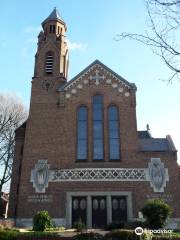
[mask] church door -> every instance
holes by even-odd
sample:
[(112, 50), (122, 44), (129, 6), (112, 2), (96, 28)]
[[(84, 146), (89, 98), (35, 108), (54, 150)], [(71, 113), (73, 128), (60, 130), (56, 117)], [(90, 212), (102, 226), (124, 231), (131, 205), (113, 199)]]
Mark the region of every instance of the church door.
[(112, 199), (112, 222), (126, 222), (127, 220), (127, 201), (126, 196), (113, 196)]
[(85, 225), (86, 223), (87, 202), (86, 197), (72, 197), (72, 227), (74, 224), (75, 223), (79, 221), (83, 222)]
[(106, 201), (106, 197), (102, 196), (94, 196), (96, 197), (92, 197), (92, 227), (95, 228), (104, 228), (107, 224), (107, 212)]

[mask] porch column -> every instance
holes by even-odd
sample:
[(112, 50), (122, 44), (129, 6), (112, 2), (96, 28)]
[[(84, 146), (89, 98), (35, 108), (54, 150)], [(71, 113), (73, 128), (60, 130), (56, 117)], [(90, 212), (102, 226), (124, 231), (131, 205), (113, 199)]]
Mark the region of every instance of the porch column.
[(107, 205), (107, 224), (111, 223), (112, 221), (112, 206), (111, 195), (107, 195), (106, 197)]
[(92, 228), (92, 200), (90, 195), (88, 195), (87, 198), (87, 228)]
[(72, 226), (72, 196), (69, 194), (67, 194), (66, 199), (66, 226), (67, 228), (71, 228)]

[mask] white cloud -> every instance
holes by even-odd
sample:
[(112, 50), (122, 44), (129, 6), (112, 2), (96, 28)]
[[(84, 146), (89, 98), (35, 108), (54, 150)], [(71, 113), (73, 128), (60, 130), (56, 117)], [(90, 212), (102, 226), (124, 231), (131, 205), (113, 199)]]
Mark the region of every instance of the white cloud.
[(69, 40), (67, 40), (67, 45), (68, 43), (69, 50), (78, 50), (84, 52), (85, 52), (87, 48), (87, 44), (83, 43), (72, 42)]

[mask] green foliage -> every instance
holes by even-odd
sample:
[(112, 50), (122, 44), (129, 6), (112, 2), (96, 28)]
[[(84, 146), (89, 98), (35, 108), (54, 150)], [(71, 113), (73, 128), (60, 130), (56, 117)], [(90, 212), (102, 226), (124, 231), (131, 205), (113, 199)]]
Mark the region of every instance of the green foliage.
[(8, 230), (10, 231), (0, 230), (0, 240), (8, 240), (15, 239), (18, 235), (19, 233), (16, 231)]
[(154, 200), (149, 200), (141, 210), (143, 214), (147, 221), (148, 227), (151, 229), (157, 229), (162, 228), (165, 224), (166, 219), (170, 216), (172, 211), (169, 205), (164, 202), (163, 200), (159, 199), (152, 199)]
[(144, 234), (140, 236), (136, 235), (134, 231), (132, 230), (115, 230), (111, 232), (106, 234), (104, 239), (107, 240), (150, 240), (152, 239), (152, 235), (150, 233), (146, 232), (142, 233)]
[(112, 222), (110, 223), (106, 226), (106, 230), (112, 231), (110, 230), (120, 229), (124, 228), (125, 224), (124, 222)]
[(126, 239), (131, 240), (137, 240), (139, 239), (137, 235), (133, 232), (135, 231), (125, 230), (115, 230), (105, 235), (105, 240), (128, 240)]
[(153, 236), (152, 240), (171, 240), (174, 238), (171, 236)]
[(29, 240), (34, 239), (41, 239), (43, 240), (46, 236), (46, 239), (49, 239), (54, 240), (56, 235), (55, 233), (39, 232), (30, 232), (22, 233), (17, 231), (9, 230), (2, 230), (4, 231), (0, 231), (0, 240), (17, 240), (21, 239), (25, 240), (25, 239)]
[(43, 231), (48, 228), (52, 228), (53, 227), (52, 220), (49, 215), (47, 211), (40, 211), (34, 216), (33, 221), (33, 230), (36, 231)]
[(124, 228), (127, 229), (132, 229), (133, 230), (138, 227), (142, 227), (143, 229), (147, 227), (147, 223), (145, 222), (134, 220), (136, 221), (130, 221), (126, 223), (125, 224)]
[(80, 218), (79, 221), (74, 223), (73, 228), (74, 228), (78, 231), (76, 232), (82, 232), (85, 228), (86, 230), (86, 227), (85, 222), (84, 224)]
[(72, 240), (102, 240), (105, 238), (100, 234), (92, 232), (88, 233), (82, 233), (77, 235), (72, 238)]

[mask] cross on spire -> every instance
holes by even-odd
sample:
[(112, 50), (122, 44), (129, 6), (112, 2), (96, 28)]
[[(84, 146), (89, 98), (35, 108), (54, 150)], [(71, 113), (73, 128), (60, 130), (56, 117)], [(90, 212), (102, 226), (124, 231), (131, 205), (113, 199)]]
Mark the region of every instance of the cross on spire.
[(101, 84), (100, 83), (101, 78), (103, 81), (105, 78), (104, 74), (103, 76), (100, 76), (99, 74), (99, 70), (96, 69), (95, 72), (95, 76), (90, 76), (90, 80), (95, 80), (95, 84), (97, 85)]

